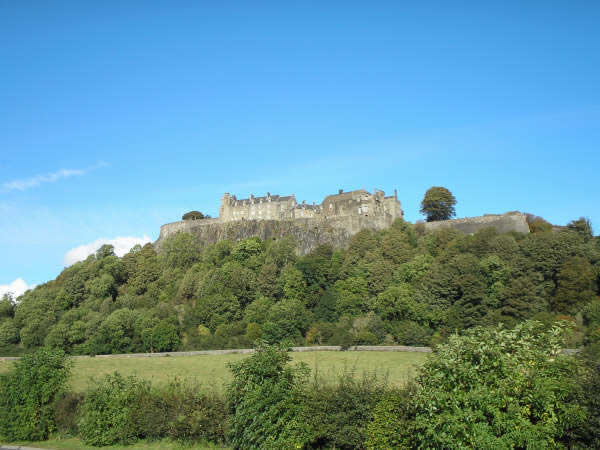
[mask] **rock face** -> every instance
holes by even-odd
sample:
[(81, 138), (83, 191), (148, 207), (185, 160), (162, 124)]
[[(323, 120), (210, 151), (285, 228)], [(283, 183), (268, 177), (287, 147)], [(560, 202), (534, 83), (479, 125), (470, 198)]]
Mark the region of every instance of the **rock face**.
[[(389, 216), (385, 217), (356, 216), (352, 217), (321, 219), (312, 218), (288, 220), (244, 220), (224, 223), (218, 219), (192, 220), (174, 222), (162, 226), (156, 245), (160, 247), (160, 242), (167, 237), (178, 232), (185, 232), (195, 235), (203, 246), (209, 245), (225, 239), (233, 241), (256, 237), (266, 240), (292, 236), (297, 242), (297, 250), (300, 255), (308, 254), (322, 244), (328, 244), (336, 248), (342, 248), (347, 246), (352, 236), (362, 229), (381, 230), (389, 227), (394, 222)], [(433, 231), (446, 227), (450, 227), (466, 234), (471, 234), (487, 227), (494, 227), (499, 233), (515, 231), (525, 233), (530, 231), (523, 213), (507, 213), (503, 215), (487, 215), (476, 217), (424, 223), (426, 231)]]
[(482, 216), (449, 220), (441, 221), (428, 222), (424, 224), (426, 231), (431, 231), (438, 230), (445, 227), (449, 227), (466, 234), (470, 234), (475, 233), (483, 228), (492, 227), (501, 233), (513, 231), (523, 233), (529, 233), (529, 227), (526, 220), (526, 216), (519, 212), (510, 212), (502, 215), (491, 214)]
[(287, 236), (292, 236), (297, 242), (297, 250), (300, 255), (308, 254), (322, 244), (328, 244), (336, 248), (346, 247), (354, 234), (362, 229), (382, 229), (390, 226), (392, 222), (366, 217), (357, 217), (350, 220), (346, 217), (343, 221), (308, 219), (282, 220), (248, 220), (222, 223), (217, 219), (181, 221), (163, 225), (156, 245), (160, 247), (160, 242), (170, 235), (179, 232), (187, 232), (195, 235), (203, 246), (209, 245), (225, 239), (235, 241), (254, 237), (258, 237), (264, 240), (281, 238)]

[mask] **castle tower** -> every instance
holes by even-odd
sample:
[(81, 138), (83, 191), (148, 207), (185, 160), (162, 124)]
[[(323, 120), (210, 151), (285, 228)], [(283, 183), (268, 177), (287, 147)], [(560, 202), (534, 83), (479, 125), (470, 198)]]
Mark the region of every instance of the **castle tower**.
[(222, 221), (227, 221), (231, 220), (231, 198), (229, 193), (225, 193), (222, 198), (221, 200), (221, 204), (219, 210), (219, 220)]

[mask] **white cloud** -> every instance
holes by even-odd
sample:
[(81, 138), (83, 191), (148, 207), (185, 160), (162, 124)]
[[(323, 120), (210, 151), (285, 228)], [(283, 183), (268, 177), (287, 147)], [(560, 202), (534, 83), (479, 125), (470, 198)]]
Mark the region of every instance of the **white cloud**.
[(146, 234), (142, 238), (136, 237), (117, 237), (113, 239), (104, 238), (100, 238), (93, 242), (76, 247), (70, 250), (65, 254), (64, 261), (64, 265), (69, 266), (79, 261), (85, 260), (89, 255), (93, 254), (103, 245), (113, 245), (116, 256), (122, 256), (128, 252), (134, 246), (138, 244), (142, 245), (142, 246), (152, 241)]
[(7, 293), (11, 293), (13, 296), (15, 298), (21, 295), (26, 291), (35, 287), (35, 285), (28, 285), (22, 278), (18, 278), (14, 280), (14, 281), (7, 285), (0, 285), (0, 298)]
[(94, 166), (84, 169), (61, 169), (55, 172), (23, 179), (19, 179), (4, 183), (2, 186), (5, 191), (13, 191), (15, 190), (22, 191), (39, 186), (44, 183), (53, 183), (63, 178), (66, 178), (74, 176), (80, 176), (97, 169), (108, 166), (108, 164), (104, 162), (100, 162)]

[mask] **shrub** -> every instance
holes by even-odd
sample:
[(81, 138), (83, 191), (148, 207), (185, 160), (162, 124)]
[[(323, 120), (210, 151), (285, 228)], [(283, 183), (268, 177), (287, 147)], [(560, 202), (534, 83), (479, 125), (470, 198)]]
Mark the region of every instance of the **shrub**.
[(583, 371), (581, 375), (580, 382), (585, 396), (582, 402), (586, 408), (588, 413), (587, 419), (579, 429), (570, 430), (568, 443), (574, 448), (600, 448), (600, 343), (594, 343), (586, 346), (581, 356), (587, 370)]
[(56, 428), (54, 418), (54, 402), (63, 392), (69, 376), (71, 365), (63, 351), (43, 348), (34, 353), (26, 355), (16, 362), (13, 369), (9, 373), (0, 375), (0, 438), (11, 441), (20, 440), (45, 440)]
[(146, 418), (148, 425), (147, 437), (158, 438), (167, 437), (178, 440), (200, 440), (221, 443), (225, 440), (225, 428), (227, 416), (227, 410), (224, 398), (216, 390), (204, 391), (200, 386), (183, 382), (175, 378), (165, 386), (153, 389), (153, 407), (149, 412), (150, 416)]
[(478, 328), (470, 331), (464, 336), (451, 336), (447, 344), (440, 345), (421, 369), (417, 379), (419, 386), (410, 403), (411, 426), (399, 428), (398, 435), (390, 437), (409, 447), (444, 448), (551, 448), (559, 446), (569, 431), (578, 427), (586, 420), (586, 409), (580, 405), (580, 392), (577, 384), (578, 364), (574, 358), (560, 355), (565, 325), (556, 325), (547, 330), (541, 322), (529, 321), (520, 324), (512, 330)]
[(304, 435), (302, 439), (309, 448), (338, 448), (343, 449), (364, 448), (366, 426), (370, 422), (376, 404), (386, 393), (386, 381), (371, 374), (366, 374), (361, 378), (356, 377), (355, 372), (347, 371), (340, 376), (335, 382), (325, 383), (317, 376), (307, 389), (300, 421), (303, 425)]
[(151, 409), (151, 397), (150, 384), (133, 376), (124, 378), (116, 371), (113, 375), (105, 375), (87, 394), (81, 408), (81, 414), (78, 424), (81, 438), (86, 444), (98, 446), (110, 445), (118, 443), (124, 444), (133, 442), (147, 434), (147, 429), (145, 425)]
[(294, 448), (298, 445), (302, 446), (301, 435), (302, 424), (298, 420), (302, 406), (303, 388), (309, 372), (305, 365), (293, 366), (288, 364), (291, 359), (285, 346), (260, 343), (253, 355), (239, 362), (230, 365), (234, 380), (227, 386), (227, 400), (230, 413), (228, 435), (230, 444), (235, 448), (253, 449), (264, 448)]
[(386, 392), (382, 397), (373, 410), (372, 419), (367, 426), (365, 432), (367, 438), (365, 444), (366, 447), (372, 449), (379, 449), (384, 448), (388, 449), (401, 447), (401, 439), (399, 435), (399, 430), (408, 427), (410, 398), (414, 393), (416, 387), (414, 384), (410, 384), (405, 387), (400, 389), (392, 389)]
[(65, 392), (59, 397), (55, 403), (55, 411), (54, 415), (56, 426), (56, 430), (64, 436), (76, 436), (78, 432), (77, 423), (79, 407), (84, 398), (83, 394), (72, 392)]

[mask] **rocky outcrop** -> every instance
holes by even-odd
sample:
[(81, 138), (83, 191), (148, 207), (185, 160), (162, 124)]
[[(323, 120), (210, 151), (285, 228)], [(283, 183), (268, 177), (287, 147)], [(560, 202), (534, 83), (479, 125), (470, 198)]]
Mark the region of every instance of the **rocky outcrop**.
[(159, 248), (162, 240), (171, 235), (178, 232), (187, 232), (193, 234), (203, 246), (209, 245), (225, 239), (234, 241), (246, 239), (252, 237), (258, 237), (264, 240), (277, 239), (287, 236), (291, 236), (296, 240), (298, 253), (302, 255), (308, 254), (322, 244), (329, 244), (336, 248), (346, 247), (353, 233), (343, 228), (337, 227), (325, 221), (319, 222), (308, 220), (297, 220), (247, 220), (235, 222), (222, 223), (217, 220), (212, 221), (200, 220), (175, 222), (162, 226), (159, 238), (156, 244)]
[[(288, 236), (293, 237), (297, 243), (297, 252), (302, 256), (316, 249), (319, 245), (328, 244), (335, 248), (342, 248), (348, 245), (352, 236), (362, 229), (380, 230), (390, 227), (394, 218), (387, 216), (366, 216), (344, 217), (322, 219), (312, 218), (285, 220), (243, 220), (231, 222), (223, 222), (218, 219), (188, 220), (170, 223), (162, 226), (159, 238), (155, 244), (159, 248), (162, 241), (169, 236), (179, 232), (186, 232), (194, 235), (203, 246), (213, 244), (221, 240), (237, 241), (257, 236), (263, 240), (277, 239)], [(475, 233), (483, 228), (490, 227), (496, 228), (500, 233), (513, 231), (529, 233), (525, 215), (520, 213), (508, 213), (503, 215), (486, 215), (477, 217), (424, 223), (426, 231), (432, 231), (445, 227), (450, 227), (467, 234)]]

